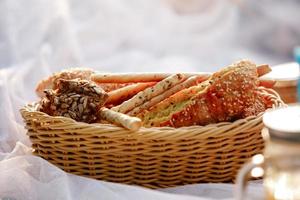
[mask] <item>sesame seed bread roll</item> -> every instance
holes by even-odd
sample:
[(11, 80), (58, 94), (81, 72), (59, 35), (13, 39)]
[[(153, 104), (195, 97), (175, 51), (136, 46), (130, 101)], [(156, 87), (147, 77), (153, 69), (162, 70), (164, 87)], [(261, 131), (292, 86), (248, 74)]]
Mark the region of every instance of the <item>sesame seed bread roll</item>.
[(130, 99), (122, 103), (121, 105), (111, 108), (112, 110), (123, 113), (126, 113), (136, 107), (141, 105), (145, 102), (169, 89), (185, 80), (185, 77), (181, 74), (175, 74), (159, 82), (155, 85), (140, 92)]
[[(158, 82), (170, 76), (175, 75), (171, 73), (134, 73), (114, 74), (110, 74), (96, 73), (91, 76), (91, 80), (92, 80), (99, 83), (130, 83), (149, 82)], [(203, 78), (207, 78), (211, 75), (208, 73), (202, 72), (198, 72), (196, 73), (180, 73), (182, 74), (186, 77), (197, 76), (203, 76)]]
[(122, 113), (116, 112), (106, 108), (102, 108), (99, 113), (101, 119), (105, 120), (109, 122), (117, 125), (121, 125), (126, 128), (132, 131), (136, 131), (139, 130), (142, 125), (142, 121), (138, 118), (136, 117), (132, 117)]
[(156, 84), (156, 82), (150, 82), (148, 83), (139, 83), (126, 86), (112, 91), (108, 93), (108, 98), (106, 104), (113, 104), (117, 102), (121, 102), (133, 96), (139, 92), (143, 90)]
[[(156, 105), (147, 112), (139, 116), (143, 119), (144, 126), (148, 127), (157, 126), (166, 126), (179, 127), (195, 125), (206, 125), (212, 123), (231, 121), (242, 118), (247, 117), (247, 114), (257, 114), (267, 108), (263, 102), (265, 101), (255, 92), (259, 85), (258, 72), (255, 64), (249, 61), (240, 61), (229, 66), (215, 73), (206, 81), (196, 86), (186, 89), (185, 96), (189, 96), (188, 93), (193, 90), (197, 92), (189, 95), (193, 97), (182, 97), (183, 91), (179, 93), (181, 96), (177, 97), (178, 93), (177, 93)], [(251, 112), (247, 111), (251, 107)], [(181, 98), (181, 102), (177, 100)]]
[(183, 82), (178, 84), (161, 94), (153, 98), (141, 105), (135, 108), (126, 114), (133, 116), (138, 115), (136, 114), (143, 112), (141, 111), (146, 110), (158, 103), (169, 97), (174, 94), (182, 90), (183, 89), (188, 88), (192, 86), (198, 84), (196, 83), (202, 82), (205, 78), (202, 76), (192, 76)]

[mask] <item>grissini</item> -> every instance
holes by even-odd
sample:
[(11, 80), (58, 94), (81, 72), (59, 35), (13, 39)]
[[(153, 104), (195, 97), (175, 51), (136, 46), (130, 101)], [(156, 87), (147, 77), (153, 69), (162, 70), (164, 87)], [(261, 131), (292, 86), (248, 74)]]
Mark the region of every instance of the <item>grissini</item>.
[(104, 90), (104, 91), (109, 92), (125, 87), (129, 85), (132, 85), (132, 83), (99, 83), (95, 82), (95, 84), (96, 84)]
[(144, 90), (140, 92), (130, 99), (122, 103), (122, 104), (112, 108), (111, 109), (118, 112), (125, 113), (140, 105), (154, 97), (160, 94), (178, 84), (185, 80), (185, 79), (184, 75), (180, 74), (175, 74), (171, 76), (170, 76), (151, 87)]
[[(91, 80), (101, 83), (128, 83), (149, 82), (157, 82), (162, 80), (174, 74), (170, 73), (116, 73), (118, 74), (110, 73), (99, 73), (95, 73), (91, 75)], [(192, 76), (202, 76), (207, 79), (211, 76), (211, 73), (205, 72), (192, 72), (190, 73), (180, 73), (182, 74), (186, 77), (188, 78)], [(258, 73), (261, 76), (271, 71), (269, 65), (264, 64), (262, 65), (258, 65), (257, 67)]]
[(263, 65), (259, 65), (256, 67), (257, 71), (259, 77), (264, 75), (272, 71), (269, 65), (265, 64), (261, 64)]
[(259, 79), (259, 86), (262, 86), (268, 88), (272, 88), (276, 83), (276, 81), (271, 79), (266, 80), (262, 79)]
[(199, 83), (200, 82), (202, 82), (205, 77), (201, 76), (193, 76), (178, 84), (168, 90), (167, 90), (163, 93), (159, 95), (154, 97), (148, 101), (141, 105), (135, 108), (126, 114), (133, 116), (134, 116), (143, 111), (144, 110), (146, 110), (158, 103), (183, 89), (188, 88)]
[[(95, 73), (92, 69), (84, 68), (70, 68), (57, 73), (55, 73), (39, 82), (36, 88), (36, 92), (39, 97), (44, 97), (44, 89), (56, 89), (55, 86), (58, 79), (63, 79), (67, 80), (79, 78), (83, 80), (94, 80), (92, 81), (103, 83), (99, 85), (106, 91), (108, 92), (115, 89), (120, 87), (118, 83), (125, 83), (148, 82), (158, 82), (173, 74), (170, 73), (147, 73), (125, 74), (112, 74), (98, 73), (100, 72)], [(257, 67), (259, 75), (261, 76), (267, 73), (272, 69), (267, 65), (261, 65)], [(205, 78), (209, 78), (211, 74), (203, 72), (204, 73), (198, 72), (200, 73), (182, 73), (187, 77), (195, 75), (199, 75)], [(106, 83), (113, 83), (111, 84), (104, 84)]]
[(120, 125), (132, 131), (136, 131), (139, 130), (142, 125), (142, 120), (136, 117), (132, 117), (122, 113), (116, 112), (106, 108), (102, 108), (99, 113), (101, 119), (105, 120), (111, 123), (118, 125)]
[[(108, 74), (100, 73), (96, 73), (91, 76), (91, 80), (92, 80), (99, 83), (128, 83), (149, 82), (157, 82), (162, 81), (162, 80), (175, 74), (176, 73), (133, 73), (113, 74), (114, 73)], [(193, 73), (180, 73), (183, 75), (188, 78), (188, 77), (195, 76), (201, 76), (204, 78), (210, 78), (208, 77), (212, 74), (209, 73), (201, 72), (197, 72)]]
[(147, 83), (140, 83), (128, 85), (124, 87), (114, 90), (108, 93), (108, 98), (106, 102), (106, 104), (113, 104), (117, 102), (121, 102), (128, 99), (129, 98), (141, 91), (156, 84), (156, 82), (149, 82)]

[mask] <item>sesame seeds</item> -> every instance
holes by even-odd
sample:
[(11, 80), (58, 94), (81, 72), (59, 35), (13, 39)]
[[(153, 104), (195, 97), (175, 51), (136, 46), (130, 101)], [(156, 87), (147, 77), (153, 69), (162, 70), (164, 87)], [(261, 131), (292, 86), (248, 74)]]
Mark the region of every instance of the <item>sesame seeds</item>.
[[(209, 123), (223, 121), (232, 121), (239, 118), (246, 108), (252, 105), (255, 100), (255, 96), (254, 91), (257, 86), (257, 76), (254, 72), (256, 68), (246, 66), (241, 62), (233, 65), (231, 67), (219, 72), (215, 73), (212, 78), (205, 82), (205, 84), (199, 84), (193, 92), (192, 99), (186, 104), (179, 101), (170, 101), (168, 107), (160, 110), (157, 108), (154, 113), (158, 116), (153, 115), (153, 117), (157, 123), (160, 124), (177, 127), (183, 126), (187, 126), (195, 124), (201, 125), (205, 125)], [(159, 114), (165, 112), (163, 109), (170, 109), (164, 114)], [(254, 108), (249, 109), (249, 112), (256, 109), (254, 105)], [(157, 122), (157, 121), (162, 120), (161, 122)]]

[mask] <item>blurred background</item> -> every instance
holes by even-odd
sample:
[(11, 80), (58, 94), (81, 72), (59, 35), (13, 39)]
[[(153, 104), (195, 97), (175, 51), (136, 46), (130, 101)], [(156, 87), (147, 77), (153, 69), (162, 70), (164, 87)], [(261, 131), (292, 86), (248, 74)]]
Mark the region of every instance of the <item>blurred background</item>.
[(259, 64), (266, 63), (273, 65), (293, 61), (293, 49), (300, 44), (300, 0), (263, 0), (259, 1), (243, 0), (119, 0), (20, 0), (0, 0), (0, 68), (15, 66), (22, 67), (23, 63), (38, 59), (52, 72), (62, 68), (82, 66), (89, 67), (102, 71), (115, 72), (172, 71), (214, 71), (239, 59), (250, 59)]

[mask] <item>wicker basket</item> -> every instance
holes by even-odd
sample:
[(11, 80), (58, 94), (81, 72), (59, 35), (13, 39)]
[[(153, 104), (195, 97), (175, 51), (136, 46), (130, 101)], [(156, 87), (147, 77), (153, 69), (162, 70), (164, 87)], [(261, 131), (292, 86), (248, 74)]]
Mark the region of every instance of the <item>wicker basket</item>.
[[(35, 111), (34, 105), (28, 105), (21, 109), (21, 113), (25, 121), (35, 154), (40, 156), (66, 171), (71, 173), (108, 181), (145, 186), (152, 188), (160, 188), (202, 182), (229, 182), (234, 180), (238, 170), (245, 161), (253, 155), (261, 152), (263, 148), (263, 141), (260, 133), (263, 126), (262, 121), (262, 114), (238, 120), (232, 123), (227, 122), (202, 126), (185, 127), (176, 129), (167, 127), (159, 128), (142, 128), (137, 132), (132, 132), (123, 128), (107, 124), (94, 124), (80, 123), (66, 117), (53, 117), (41, 112)], [(273, 108), (284, 105), (277, 93), (272, 90), (260, 88), (273, 104)]]

